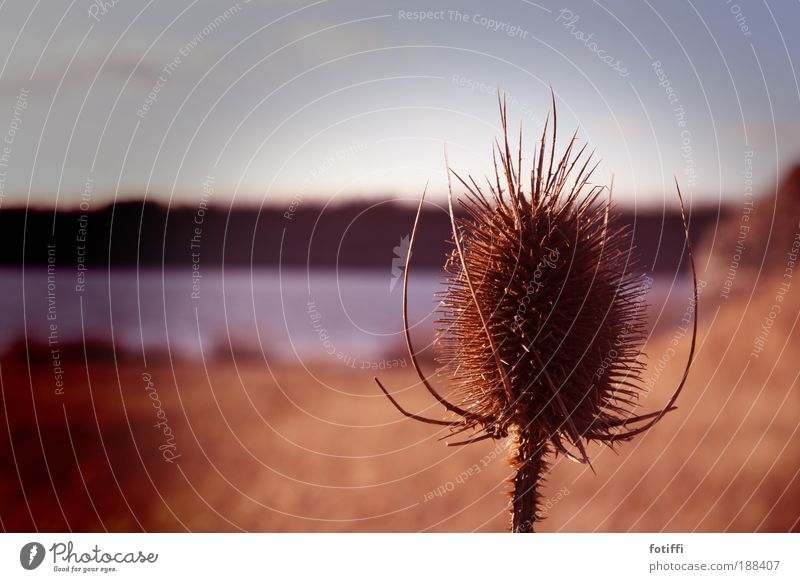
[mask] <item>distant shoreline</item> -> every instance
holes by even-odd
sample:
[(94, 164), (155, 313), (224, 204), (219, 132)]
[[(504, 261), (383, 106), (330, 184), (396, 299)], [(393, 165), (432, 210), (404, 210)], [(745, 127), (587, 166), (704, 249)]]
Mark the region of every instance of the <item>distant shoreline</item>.
[[(386, 269), (395, 257), (394, 249), (410, 234), (415, 214), (414, 206), (388, 202), (362, 202), (326, 207), (305, 204), (294, 209), (288, 219), (284, 208), (226, 208), (211, 206), (200, 208), (181, 207), (174, 209), (140, 201), (123, 203), (97, 210), (60, 212), (42, 210), (6, 209), (0, 212), (0, 265), (56, 264), (74, 268), (95, 266), (186, 267), (201, 270), (217, 266), (327, 268)], [(664, 211), (618, 209), (618, 220), (632, 229), (634, 241), (643, 271), (660, 274), (686, 270), (683, 228), (677, 208)], [(422, 215), (413, 257), (415, 269), (440, 270), (449, 251), (450, 225), (446, 213), (438, 208), (426, 208)], [(689, 217), (691, 234), (695, 244), (721, 219), (723, 208), (695, 208)]]

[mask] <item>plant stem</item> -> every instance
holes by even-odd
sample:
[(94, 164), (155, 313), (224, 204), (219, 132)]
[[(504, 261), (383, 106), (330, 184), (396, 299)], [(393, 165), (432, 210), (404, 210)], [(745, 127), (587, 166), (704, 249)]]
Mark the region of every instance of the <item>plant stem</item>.
[(543, 458), (546, 451), (546, 445), (534, 443), (529, 439), (521, 435), (511, 464), (518, 470), (513, 480), (514, 490), (512, 496), (512, 510), (513, 514), (512, 527), (512, 533), (534, 533), (534, 523), (539, 520), (538, 512), (540, 496), (538, 487), (547, 467)]

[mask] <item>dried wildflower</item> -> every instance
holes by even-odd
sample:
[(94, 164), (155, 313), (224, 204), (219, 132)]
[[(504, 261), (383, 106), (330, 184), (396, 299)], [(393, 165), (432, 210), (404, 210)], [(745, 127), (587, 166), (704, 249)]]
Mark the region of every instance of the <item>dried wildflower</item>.
[[(658, 412), (633, 416), (637, 397), (643, 390), (641, 352), (645, 337), (645, 278), (637, 266), (630, 230), (618, 224), (611, 203), (611, 188), (590, 185), (592, 154), (584, 156), (586, 145), (574, 154), (575, 134), (562, 155), (555, 157), (556, 112), (554, 95), (551, 144), (546, 143), (549, 115), (534, 157), (528, 194), (522, 188), (522, 133), (515, 163), (509, 145), (505, 102), (500, 104), (504, 143), (496, 143), (494, 180), (483, 189), (470, 177), (465, 180), (448, 168), (467, 192), (460, 204), (468, 217), (455, 219), (450, 188), (449, 203), (453, 248), (445, 267), (448, 274), (447, 289), (441, 293), (441, 315), (437, 337), (442, 374), (451, 379), (455, 404), (440, 396), (420, 370), (408, 331), (407, 297), (410, 251), (405, 270), (403, 307), (406, 339), (413, 365), (427, 390), (448, 410), (461, 418), (454, 421), (428, 419), (405, 411), (378, 381), (379, 386), (402, 413), (416, 420), (449, 427), (453, 434), (472, 430), (471, 436), (452, 445), (510, 437), (513, 445), (510, 462), (516, 470), (512, 492), (513, 532), (531, 532), (539, 516), (539, 486), (547, 469), (547, 456), (562, 454), (581, 463), (589, 463), (585, 442), (597, 441), (612, 445), (649, 429), (671, 410), (683, 387), (694, 355), (694, 335), (685, 374), (666, 407)], [(420, 211), (410, 240), (413, 246)]]

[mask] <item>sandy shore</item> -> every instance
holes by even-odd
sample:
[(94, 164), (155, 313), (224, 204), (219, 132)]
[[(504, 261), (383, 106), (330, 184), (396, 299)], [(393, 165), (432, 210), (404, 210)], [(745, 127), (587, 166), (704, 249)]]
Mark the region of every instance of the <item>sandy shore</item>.
[[(274, 363), (252, 358), (217, 358), (207, 361), (115, 360), (112, 349), (89, 357), (63, 357), (63, 393), (57, 393), (51, 354), (17, 352), (2, 359), (0, 519), (4, 530), (147, 531), (504, 531), (508, 528), (506, 444), (489, 442), (451, 449), (439, 441), (447, 432), (402, 418), (378, 392), (370, 371), (351, 368), (336, 362)], [(800, 451), (797, 447), (800, 404), (797, 316), (800, 312), (799, 289), (792, 289), (757, 358), (750, 356), (759, 331), (773, 301), (767, 284), (762, 292), (736, 302), (708, 306), (703, 313), (698, 358), (679, 408), (651, 432), (616, 449), (592, 448), (595, 473), (560, 457), (554, 464), (545, 489), (548, 511), (539, 531), (800, 531)], [(640, 404), (648, 412), (664, 402), (681, 376), (689, 339), (677, 328), (652, 339), (647, 348), (654, 389)], [(439, 418), (446, 417), (420, 386), (410, 367), (379, 371), (382, 380), (410, 410)]]

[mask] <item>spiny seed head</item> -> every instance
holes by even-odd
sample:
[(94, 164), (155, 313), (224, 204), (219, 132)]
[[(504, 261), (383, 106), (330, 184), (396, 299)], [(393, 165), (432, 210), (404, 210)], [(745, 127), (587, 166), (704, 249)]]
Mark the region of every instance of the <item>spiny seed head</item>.
[(520, 150), (516, 165), (509, 149), (505, 107), (501, 106), (505, 144), (496, 148), (502, 170), (496, 170), (495, 180), (482, 190), (474, 180), (457, 177), (467, 192), (459, 202), (467, 217), (455, 220), (453, 248), (446, 265), (448, 287), (442, 293), (438, 334), (440, 373), (450, 379), (458, 406), (474, 414), (463, 427), (479, 429), (501, 436), (514, 432), (518, 446), (542, 454), (552, 449), (567, 454), (569, 448), (580, 452), (574, 457), (588, 461), (581, 440), (606, 440), (630, 413), (641, 386), (645, 278), (637, 266), (629, 228), (619, 225), (606, 188), (588, 183), (592, 174), (591, 155), (583, 156), (585, 147), (573, 155), (574, 137), (559, 159), (555, 159), (555, 143), (546, 145), (547, 125), (535, 155), (528, 193), (523, 191)]
[[(586, 146), (574, 153), (575, 136), (556, 160), (556, 100), (553, 93), (552, 138), (547, 144), (548, 117), (540, 142), (535, 150), (528, 192), (522, 186), (522, 133), (515, 163), (509, 146), (505, 103), (500, 103), (504, 142), (496, 147), (494, 180), (483, 190), (471, 177), (465, 180), (448, 168), (466, 190), (459, 202), (467, 217), (456, 219), (452, 205), (452, 187), (448, 197), (453, 249), (445, 266), (448, 276), (446, 289), (440, 293), (441, 313), (437, 333), (441, 374), (449, 377), (456, 403), (448, 401), (433, 387), (418, 365), (408, 325), (407, 290), (410, 250), (407, 256), (403, 308), (405, 337), (414, 369), (429, 393), (460, 420), (435, 420), (406, 411), (376, 378), (380, 389), (404, 416), (450, 429), (453, 433), (476, 430), (472, 437), (449, 445), (466, 444), (484, 439), (510, 437), (512, 448), (510, 462), (517, 471), (512, 481), (512, 532), (530, 532), (541, 517), (540, 484), (547, 469), (547, 456), (554, 452), (589, 464), (584, 442), (596, 440), (611, 445), (647, 431), (671, 411), (685, 384), (694, 358), (697, 330), (697, 281), (680, 188), (678, 195), (694, 285), (694, 322), (690, 351), (683, 377), (663, 410), (633, 417), (631, 413), (642, 387), (641, 349), (645, 338), (645, 292), (649, 281), (637, 266), (630, 230), (619, 222), (610, 202), (611, 188), (591, 184), (591, 154), (584, 156)], [(410, 242), (412, 248), (424, 199), (423, 193)]]

